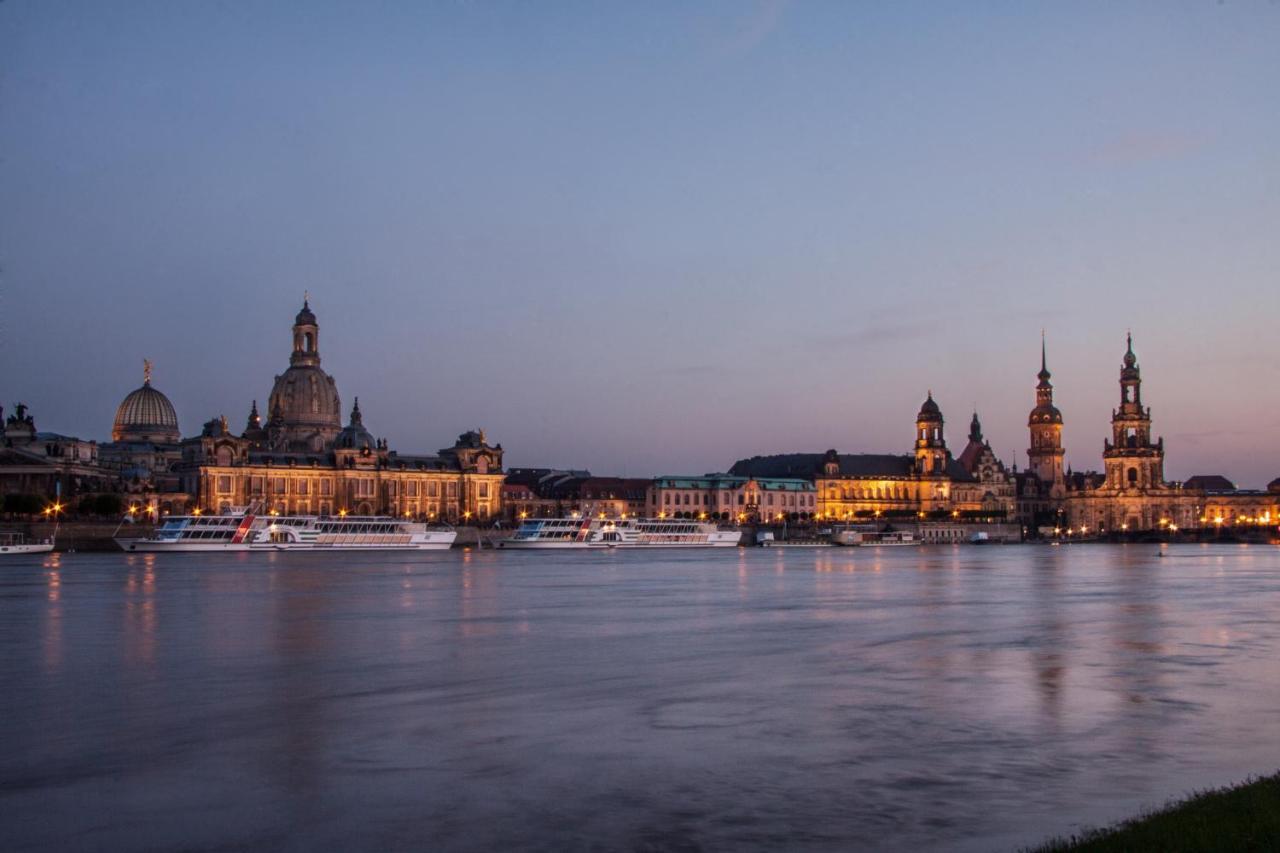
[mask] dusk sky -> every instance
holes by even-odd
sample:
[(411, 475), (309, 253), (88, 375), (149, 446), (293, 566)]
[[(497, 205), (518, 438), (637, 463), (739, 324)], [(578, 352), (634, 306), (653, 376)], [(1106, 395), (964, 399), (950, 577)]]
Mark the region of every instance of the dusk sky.
[(1128, 328), (1132, 327), (1156, 434), (1165, 436), (1169, 478), (1222, 472), (1246, 488), (1280, 477), (1280, 294), (1280, 2), (975, 3), (82, 3), (9, 1), (0, 5), (0, 403), (28, 402), (41, 429), (106, 440), (120, 398), (140, 384), (145, 356), (189, 435), (220, 413), (238, 430), (288, 362), (291, 322), (307, 289), (319, 321), (323, 367), (335, 376), (345, 411), (358, 394), (367, 426), (401, 452), (434, 451), (475, 426), (506, 447), (508, 466), (559, 466), (638, 476), (723, 470), (739, 457), (786, 451), (909, 452), (915, 411), (932, 388), (958, 454), (975, 404), (998, 456), (1023, 466), (1043, 326), (1072, 468), (1099, 468)]

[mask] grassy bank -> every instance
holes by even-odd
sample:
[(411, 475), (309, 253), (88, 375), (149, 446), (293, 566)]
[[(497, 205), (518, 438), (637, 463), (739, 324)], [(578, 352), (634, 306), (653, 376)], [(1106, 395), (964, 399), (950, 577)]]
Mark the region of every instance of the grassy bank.
[(1068, 839), (1054, 839), (1041, 846), (1030, 849), (1030, 853), (1057, 853), (1068, 851), (1170, 851), (1280, 851), (1280, 773), (1231, 787), (1197, 793), (1186, 799), (1104, 830), (1092, 830)]

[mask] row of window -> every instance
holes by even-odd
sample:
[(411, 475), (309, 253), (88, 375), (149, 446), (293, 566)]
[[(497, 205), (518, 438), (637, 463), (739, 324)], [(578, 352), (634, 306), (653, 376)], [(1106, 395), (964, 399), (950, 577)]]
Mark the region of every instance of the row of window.
[[(765, 492), (765, 506), (815, 507), (815, 494), (810, 494)], [(707, 492), (700, 493), (681, 493), (663, 492), (663, 505), (668, 507), (673, 505), (694, 506), (711, 506), (711, 494)], [(744, 506), (747, 502), (745, 493), (737, 493), (737, 505)], [(721, 499), (723, 504), (730, 503), (730, 492), (724, 492)], [(752, 505), (760, 505), (754, 501)]]
[[(314, 486), (311, 479), (297, 478), (250, 476), (247, 483), (249, 497), (260, 497), (268, 493), (275, 495), (293, 494), (306, 497), (314, 492), (324, 497), (332, 497), (334, 480), (327, 478), (319, 479)], [(404, 496), (411, 498), (419, 497), (420, 492), (431, 498), (436, 498), (441, 496), (440, 482), (432, 479), (421, 484), (416, 480), (410, 480), (404, 483)], [(372, 478), (349, 479), (354, 497), (370, 498), (376, 495), (376, 481)], [(216, 492), (220, 494), (232, 494), (234, 490), (233, 476), (229, 475), (217, 475), (215, 485)], [(458, 483), (454, 481), (445, 482), (444, 497), (453, 498), (458, 497)], [(478, 497), (487, 499), (490, 495), (490, 483), (482, 482), (476, 485)], [(390, 496), (397, 495), (399, 483), (395, 480), (387, 480), (387, 489)]]

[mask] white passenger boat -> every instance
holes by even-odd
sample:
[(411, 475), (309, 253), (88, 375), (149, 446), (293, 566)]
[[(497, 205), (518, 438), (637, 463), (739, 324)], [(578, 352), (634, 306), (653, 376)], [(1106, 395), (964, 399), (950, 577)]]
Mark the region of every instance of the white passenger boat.
[(53, 551), (54, 545), (53, 540), (44, 540), (37, 542), (28, 541), (24, 533), (12, 532), (0, 532), (0, 554), (10, 555), (46, 553)]
[(512, 537), (498, 542), (498, 547), (520, 549), (625, 548), (663, 547), (671, 548), (736, 547), (741, 539), (741, 532), (736, 530), (722, 530), (712, 523), (689, 520), (640, 519), (598, 519), (529, 519), (523, 522)]
[(450, 548), (457, 534), (455, 530), (431, 528), (424, 524), (384, 516), (279, 516), (246, 514), (242, 516), (230, 515), (171, 516), (149, 536), (142, 538), (117, 537), (116, 541), (123, 550), (134, 552), (208, 552), (282, 550), (287, 551), (437, 550)]

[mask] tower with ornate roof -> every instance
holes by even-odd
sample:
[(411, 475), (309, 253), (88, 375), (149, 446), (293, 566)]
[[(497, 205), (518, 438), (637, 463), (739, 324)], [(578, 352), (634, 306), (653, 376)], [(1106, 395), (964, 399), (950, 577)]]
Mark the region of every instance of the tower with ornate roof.
[(946, 473), (948, 452), (946, 448), (944, 433), (944, 420), (939, 407), (933, 399), (930, 391), (917, 416), (915, 451), (917, 473), (925, 475), (942, 475)]
[(1065, 492), (1064, 458), (1065, 452), (1062, 445), (1063, 416), (1053, 401), (1053, 387), (1050, 381), (1051, 375), (1048, 369), (1045, 341), (1042, 334), (1042, 363), (1036, 388), (1036, 404), (1029, 416), (1030, 446), (1028, 450), (1028, 468), (1040, 481), (1048, 496), (1054, 498), (1061, 498)]
[(1115, 489), (1158, 489), (1164, 487), (1163, 472), (1163, 439), (1152, 442), (1150, 410), (1142, 405), (1140, 369), (1132, 346), (1132, 334), (1127, 337), (1127, 350), (1124, 356), (1120, 377), (1121, 403), (1118, 409), (1113, 410), (1112, 424), (1113, 438), (1104, 444), (1104, 460), (1107, 487)]
[(296, 316), (292, 331), (292, 349), (289, 368), (275, 379), (269, 400), (270, 419), (266, 429), (274, 450), (316, 452), (327, 449), (342, 430), (340, 402), (334, 379), (321, 368), (318, 344), (318, 321), (309, 307), (309, 299), (304, 299), (304, 305)]

